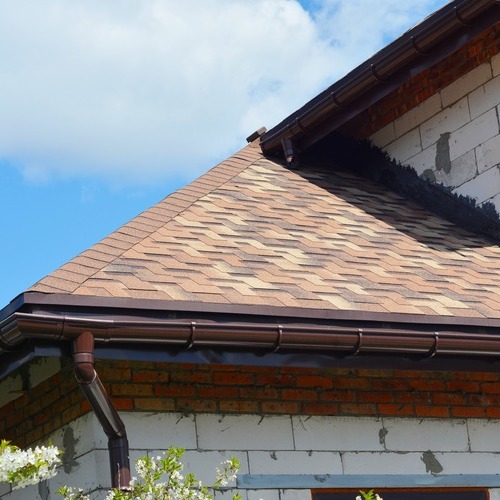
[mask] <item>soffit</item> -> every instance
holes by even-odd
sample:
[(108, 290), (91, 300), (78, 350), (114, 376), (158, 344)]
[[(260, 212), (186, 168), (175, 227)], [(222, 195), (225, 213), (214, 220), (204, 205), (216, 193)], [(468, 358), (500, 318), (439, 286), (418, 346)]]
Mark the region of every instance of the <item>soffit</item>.
[(79, 296), (126, 298), (240, 306), (270, 306), (316, 310), (348, 311), (470, 318), (500, 318), (500, 248), (481, 237), (467, 232), (375, 184), (352, 173), (332, 170), (327, 172), (308, 168), (296, 173), (262, 156), (256, 144), (246, 147), (185, 188), (171, 195), (33, 286), (28, 291)]

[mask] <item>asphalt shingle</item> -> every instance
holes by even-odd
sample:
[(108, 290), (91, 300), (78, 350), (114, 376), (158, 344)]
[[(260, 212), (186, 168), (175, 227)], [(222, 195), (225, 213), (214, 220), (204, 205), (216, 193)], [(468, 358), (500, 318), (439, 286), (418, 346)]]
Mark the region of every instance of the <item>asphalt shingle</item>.
[(286, 307), (426, 315), (500, 318), (500, 248), (487, 240), (461, 229), (407, 200), (355, 174), (336, 169), (292, 171), (262, 155), (258, 146), (254, 144), (246, 147), (186, 187), (171, 195), (33, 286), (29, 291), (105, 297), (184, 301), (242, 306), (272, 305)]

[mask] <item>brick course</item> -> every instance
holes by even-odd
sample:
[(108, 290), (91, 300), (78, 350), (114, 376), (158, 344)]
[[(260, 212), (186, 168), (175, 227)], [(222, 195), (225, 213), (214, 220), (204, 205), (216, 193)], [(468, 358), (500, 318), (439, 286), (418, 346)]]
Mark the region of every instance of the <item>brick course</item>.
[[(207, 413), (237, 413), (309, 415), (380, 416), (449, 418), (499, 418), (500, 390), (500, 374), (487, 373), (421, 372), (415, 371), (293, 368), (279, 368), (116, 361), (97, 361), (96, 368), (117, 409), (121, 411), (153, 411)], [(0, 409), (0, 432), (3, 438), (10, 439), (21, 446), (33, 443), (88, 412), (90, 408), (74, 380), (71, 366), (67, 365), (58, 373)]]

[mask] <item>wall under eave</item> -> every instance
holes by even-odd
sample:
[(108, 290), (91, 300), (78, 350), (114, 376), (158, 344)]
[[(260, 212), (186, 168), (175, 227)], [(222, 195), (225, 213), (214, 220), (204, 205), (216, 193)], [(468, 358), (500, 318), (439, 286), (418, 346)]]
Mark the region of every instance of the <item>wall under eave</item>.
[[(200, 413), (194, 414), (155, 412), (128, 412), (121, 415), (128, 430), (132, 462), (145, 455), (156, 456), (171, 445), (187, 449), (183, 461), (186, 472), (193, 472), (206, 484), (214, 483), (216, 467), (224, 460), (232, 456), (237, 457), (241, 462), (240, 474), (267, 475), (268, 487), (264, 490), (239, 490), (245, 500), (310, 500), (310, 488), (278, 489), (272, 487), (273, 475), (287, 474), (298, 475), (400, 475), (410, 482), (413, 475), (433, 477), (442, 474), (460, 474), (470, 475), (497, 474), (500, 466), (499, 422), (476, 419), (424, 419), (389, 417), (380, 418), (367, 416), (352, 417), (283, 415), (219, 414)], [(52, 441), (66, 451), (65, 462), (59, 474), (46, 484), (12, 492), (6, 486), (0, 486), (0, 498), (7, 500), (43, 499), (48, 500), (59, 498), (53, 493), (63, 484), (84, 488), (94, 498), (104, 498), (104, 490), (110, 486), (106, 438), (93, 414), (86, 414), (50, 436)], [(500, 500), (500, 489), (491, 488), (489, 500)]]
[[(440, 474), (496, 474), (500, 469), (500, 374), (374, 370), (286, 368), (164, 363), (98, 360), (95, 367), (126, 425), (130, 443), (132, 461), (147, 453), (155, 455), (171, 445), (187, 448), (185, 465), (207, 482), (212, 482), (214, 469), (226, 456), (237, 456), (242, 462), (241, 474), (271, 474), (269, 490), (264, 491), (244, 491), (243, 497), (252, 500), (305, 500), (310, 498), (310, 489), (272, 489), (272, 475), (279, 474), (362, 474), (414, 476)], [(65, 451), (63, 467), (59, 475), (44, 486), (12, 493), (6, 485), (0, 486), (0, 498), (9, 500), (31, 498), (48, 500), (58, 498), (53, 492), (62, 484), (80, 486), (94, 492), (93, 498), (103, 498), (103, 488), (110, 487), (107, 438), (75, 383), (70, 363), (63, 362), (61, 369), (44, 380), (33, 379), (34, 386), (25, 386), (25, 392), (0, 407), (0, 435), (24, 446), (38, 440), (53, 442)], [(7, 379), (0, 383), (0, 393), (13, 382)], [(492, 492), (491, 500), (500, 500), (500, 491)]]
[(346, 130), (356, 127), (364, 131), (360, 134), (369, 138), (372, 143), (386, 151), (390, 157), (404, 165), (410, 166), (422, 177), (450, 188), (455, 194), (472, 197), (479, 205), (490, 201), (500, 214), (500, 53), (500, 25), (497, 24), (444, 61), (420, 74), (362, 114), (347, 126)]

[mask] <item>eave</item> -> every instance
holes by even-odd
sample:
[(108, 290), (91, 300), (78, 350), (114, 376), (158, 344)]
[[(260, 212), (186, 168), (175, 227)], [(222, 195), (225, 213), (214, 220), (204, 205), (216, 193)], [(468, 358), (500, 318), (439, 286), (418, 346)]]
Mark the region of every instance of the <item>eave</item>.
[(500, 0), (455, 0), (437, 11), (339, 80), (270, 130), (261, 136), (261, 146), (264, 154), (273, 155), (280, 153), (284, 139), (292, 141), (296, 150), (303, 151), (343, 125), (406, 81), (448, 56), (487, 28), (495, 24), (500, 18)]
[(358, 368), (403, 368), (417, 370), (472, 370), (497, 371), (500, 351), (500, 320), (434, 317), (385, 316), (357, 312), (336, 315), (326, 311), (313, 317), (310, 311), (279, 310), (271, 307), (252, 311), (238, 307), (200, 307), (195, 304), (161, 304), (157, 301), (133, 300), (121, 301), (110, 299), (99, 301), (85, 297), (26, 294), (18, 299), (24, 304), (15, 311), (3, 310), (0, 325), (0, 350), (3, 360), (2, 376), (39, 353), (63, 357), (71, 352), (71, 343), (84, 332), (91, 332), (96, 342), (96, 357), (159, 361), (241, 364), (273, 366), (345, 367)]

